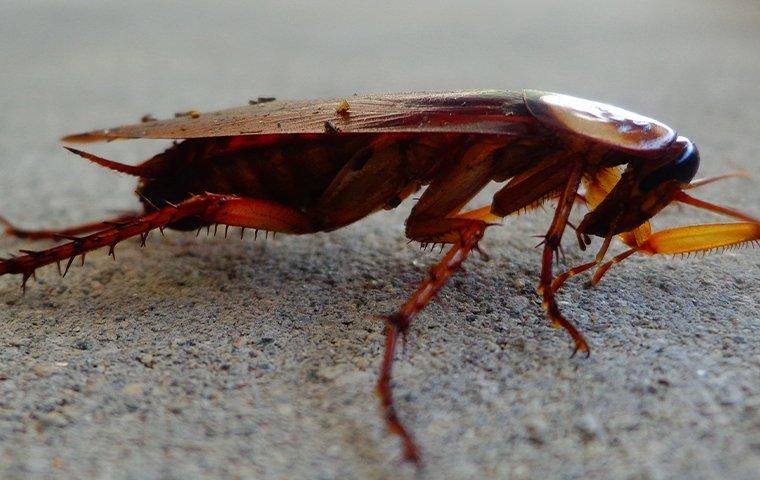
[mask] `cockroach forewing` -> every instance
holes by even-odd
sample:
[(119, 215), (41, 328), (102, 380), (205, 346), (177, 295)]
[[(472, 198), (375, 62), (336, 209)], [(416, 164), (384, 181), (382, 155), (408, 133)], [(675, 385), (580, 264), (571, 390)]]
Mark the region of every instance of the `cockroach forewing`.
[(525, 106), (522, 93), (496, 90), (370, 95), (356, 95), (345, 98), (311, 101), (272, 101), (203, 114), (195, 114), (171, 119), (153, 121), (67, 136), (62, 141), (73, 143), (104, 141), (129, 138), (180, 139), (251, 135), (362, 133), (412, 133), (439, 132), (524, 135), (539, 125)]
[(556, 93), (533, 90), (524, 90), (525, 105), (537, 119), (546, 125), (557, 129), (571, 132), (580, 136), (616, 149), (640, 155), (655, 155), (673, 142), (677, 138), (674, 130), (658, 121), (623, 109), (602, 103)]

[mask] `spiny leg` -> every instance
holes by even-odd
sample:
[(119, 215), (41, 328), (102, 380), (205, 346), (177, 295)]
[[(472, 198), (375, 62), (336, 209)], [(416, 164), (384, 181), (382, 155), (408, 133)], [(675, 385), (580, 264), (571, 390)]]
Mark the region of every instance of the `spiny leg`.
[(431, 270), (427, 278), (397, 312), (387, 317), (385, 332), (386, 337), (385, 348), (377, 390), (389, 429), (394, 433), (400, 436), (404, 444), (404, 458), (420, 464), (420, 451), (413, 437), (401, 421), (395, 409), (391, 382), (392, 378), (392, 367), (399, 335), (406, 335), (413, 320), (425, 307), (466, 259), (472, 250), (477, 248), (479, 240), (483, 237), (487, 224), (481, 221), (473, 220), (459, 230), (459, 238), (445, 255)]
[(314, 231), (313, 221), (299, 210), (272, 202), (210, 193), (206, 193), (192, 197), (175, 205), (171, 205), (135, 218), (131, 221), (118, 224), (84, 237), (72, 239), (69, 243), (41, 251), (24, 251), (24, 255), (0, 261), (0, 274), (23, 274), (22, 287), (38, 267), (67, 260), (66, 272), (75, 257), (103, 247), (109, 247), (111, 254), (116, 244), (128, 238), (141, 236), (144, 241), (151, 230), (164, 227), (185, 218), (195, 217), (206, 223), (223, 223), (228, 225), (290, 233), (306, 233)]
[[(612, 236), (607, 236), (604, 240), (603, 244), (593, 261), (579, 265), (570, 269), (559, 275), (557, 275), (551, 285), (551, 288), (555, 294), (566, 281), (574, 276), (589, 270), (598, 265), (602, 262), (608, 250), (612, 240)], [(625, 243), (634, 246), (638, 245), (638, 243), (629, 243), (631, 242), (635, 242), (636, 237), (630, 232), (625, 232), (632, 235), (621, 235), (621, 237)], [(647, 228), (649, 228), (647, 221)]]
[(52, 239), (59, 239), (103, 230), (123, 223), (132, 221), (140, 215), (137, 213), (123, 215), (104, 221), (95, 222), (58, 229), (51, 229), (29, 230), (19, 228), (0, 215), (0, 225), (5, 225), (5, 234), (16, 237), (33, 240)]
[(459, 214), (462, 207), (493, 179), (495, 164), (492, 152), (504, 146), (504, 142), (480, 142), (469, 146), (431, 182), (413, 209), (407, 221), (406, 234), (409, 239), (426, 244), (452, 244), (451, 248), (437, 265), (431, 269), (429, 276), (402, 307), (394, 314), (386, 318), (386, 332), (385, 352), (377, 387), (386, 421), (390, 430), (403, 438), (405, 459), (420, 463), (419, 450), (410, 432), (404, 427), (395, 410), (393, 399), (391, 381), (392, 366), (399, 336), (407, 333), (413, 319), (431, 300), (477, 245), (489, 223), (499, 218), (490, 213), (490, 207)]
[[(592, 210), (596, 208), (610, 192), (620, 179), (623, 171), (620, 167), (601, 168), (590, 176), (585, 176), (582, 181), (586, 192), (582, 201)], [(591, 269), (602, 262), (612, 240), (612, 236), (607, 236), (602, 246), (593, 261), (576, 266), (562, 273), (555, 278), (551, 286), (553, 293), (557, 292), (565, 282), (574, 276)], [(644, 241), (651, 233), (651, 225), (649, 221), (645, 221), (641, 225), (630, 231), (621, 233), (618, 237), (627, 245), (634, 247)], [(590, 243), (590, 239), (586, 234), (585, 238), (581, 238), (584, 234), (576, 229), (577, 234), (582, 251)]]
[(543, 296), (542, 305), (554, 326), (562, 327), (570, 334), (574, 341), (575, 347), (572, 356), (580, 350), (589, 354), (590, 350), (587, 342), (583, 336), (572, 323), (563, 316), (559, 308), (552, 288), (553, 274), (552, 266), (555, 255), (558, 251), (563, 233), (566, 226), (570, 212), (577, 195), (577, 191), (583, 174), (583, 162), (576, 159), (571, 171), (565, 187), (559, 198), (552, 223), (545, 237), (543, 245), (542, 268), (540, 278), (539, 291)]

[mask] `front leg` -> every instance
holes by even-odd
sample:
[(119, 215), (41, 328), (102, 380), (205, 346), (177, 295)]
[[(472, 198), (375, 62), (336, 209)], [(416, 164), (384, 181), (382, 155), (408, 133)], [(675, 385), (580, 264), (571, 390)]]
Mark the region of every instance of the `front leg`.
[(452, 244), (451, 248), (431, 270), (428, 276), (396, 313), (386, 317), (385, 339), (385, 351), (377, 388), (385, 418), (390, 430), (400, 436), (404, 444), (404, 458), (420, 464), (419, 449), (413, 437), (400, 420), (394, 406), (392, 390), (392, 367), (399, 335), (406, 335), (414, 318), (424, 309), (477, 246), (490, 222), (498, 218), (490, 213), (490, 207), (458, 215), (459, 210), (494, 177), (493, 152), (504, 144), (482, 142), (471, 146), (465, 152), (462, 158), (445, 169), (433, 180), (414, 208), (406, 226), (407, 238), (424, 243)]

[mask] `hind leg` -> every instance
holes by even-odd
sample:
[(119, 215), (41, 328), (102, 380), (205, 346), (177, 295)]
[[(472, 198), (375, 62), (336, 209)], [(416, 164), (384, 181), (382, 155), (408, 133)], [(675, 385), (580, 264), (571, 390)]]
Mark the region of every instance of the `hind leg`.
[(5, 226), (5, 233), (11, 236), (33, 240), (52, 239), (59, 239), (71, 236), (75, 236), (102, 230), (114, 225), (131, 221), (138, 217), (139, 213), (132, 213), (119, 216), (106, 221), (100, 221), (58, 229), (51, 229), (29, 230), (19, 228), (0, 215), (0, 225)]
[(70, 242), (43, 251), (23, 251), (24, 255), (0, 260), (0, 274), (21, 274), (23, 278), (22, 287), (37, 268), (50, 264), (68, 260), (67, 270), (75, 257), (100, 248), (109, 247), (111, 255), (116, 244), (128, 238), (139, 236), (144, 240), (152, 229), (160, 229), (186, 218), (197, 218), (206, 223), (214, 223), (294, 234), (315, 232), (314, 222), (305, 214), (299, 210), (272, 202), (227, 195), (206, 193), (194, 196), (175, 205), (171, 205), (118, 224), (114, 224), (98, 232), (79, 238), (72, 238)]

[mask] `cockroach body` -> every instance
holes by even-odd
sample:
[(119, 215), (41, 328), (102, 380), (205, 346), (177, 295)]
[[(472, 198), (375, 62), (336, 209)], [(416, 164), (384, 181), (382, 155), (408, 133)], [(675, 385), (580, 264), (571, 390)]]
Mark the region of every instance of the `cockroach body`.
[[(595, 284), (610, 266), (637, 252), (649, 255), (687, 253), (756, 242), (760, 237), (760, 220), (743, 213), (695, 199), (683, 191), (727, 176), (692, 181), (700, 164), (696, 145), (660, 122), (608, 105), (555, 93), (527, 90), (522, 92), (474, 91), (356, 96), (340, 100), (281, 102), (268, 100), (211, 114), (190, 114), (167, 120), (146, 119), (139, 124), (64, 137), (66, 143), (138, 138), (183, 140), (138, 166), (125, 165), (77, 150), (69, 150), (104, 167), (139, 177), (138, 191), (145, 211), (111, 220), (60, 230), (25, 231), (7, 224), (7, 234), (30, 238), (61, 238), (68, 241), (56, 247), (0, 260), (0, 274), (22, 274), (24, 284), (39, 266), (69, 261), (94, 249), (113, 246), (129, 237), (141, 236), (143, 243), (150, 230), (169, 228), (184, 230), (220, 225), (295, 234), (335, 230), (379, 210), (395, 208), (405, 198), (427, 185), (406, 222), (406, 236), (420, 243), (452, 246), (406, 303), (396, 312), (385, 317), (385, 352), (377, 389), (388, 426), (403, 439), (406, 459), (420, 462), (420, 450), (394, 409), (391, 382), (391, 369), (399, 336), (407, 333), (412, 322), (477, 246), (488, 227), (506, 216), (523, 212), (549, 200), (557, 201), (554, 218), (544, 238), (539, 290), (549, 320), (572, 335), (576, 351), (590, 352), (584, 336), (561, 314), (554, 295), (567, 278), (596, 266)], [(736, 218), (742, 222), (688, 226), (652, 233), (648, 220), (672, 202), (681, 202)], [(553, 260), (567, 225), (575, 229), (581, 249), (586, 249), (591, 234), (605, 239), (595, 260), (554, 277)], [(463, 207), (490, 182), (506, 182), (489, 205), (464, 212)], [(602, 264), (610, 242), (617, 235), (630, 249)], [(580, 201), (591, 210), (576, 227), (568, 223), (569, 211)]]

